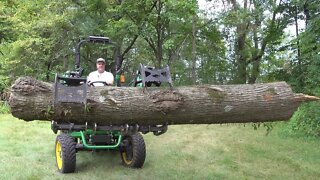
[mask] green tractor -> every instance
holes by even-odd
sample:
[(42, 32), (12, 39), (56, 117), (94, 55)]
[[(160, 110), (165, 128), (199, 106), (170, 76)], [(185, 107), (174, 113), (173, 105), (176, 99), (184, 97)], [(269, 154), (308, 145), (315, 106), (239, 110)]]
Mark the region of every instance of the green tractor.
[[(123, 165), (132, 168), (142, 168), (146, 157), (146, 146), (142, 134), (152, 132), (156, 135), (161, 135), (167, 131), (167, 125), (161, 125), (139, 126), (139, 124), (125, 124), (121, 125), (103, 124), (98, 124), (94, 122), (87, 122), (84, 124), (77, 124), (70, 122), (61, 122), (57, 119), (52, 121), (51, 128), (55, 134), (60, 132), (56, 139), (55, 146), (55, 152), (57, 168), (62, 173), (71, 173), (75, 171), (76, 167), (76, 153), (80, 151), (87, 150), (91, 151), (98, 150), (119, 150)], [(87, 78), (82, 76), (84, 70), (80, 65), (80, 48), (83, 43), (100, 43), (108, 45), (117, 46), (109, 38), (105, 37), (90, 36), (80, 41), (76, 47), (76, 54), (75, 71), (69, 72), (67, 76), (62, 76), (56, 75), (54, 87), (54, 107), (57, 108), (61, 105), (65, 105), (69, 103), (76, 103), (85, 110), (85, 106), (87, 101), (87, 88), (88, 90)], [(164, 82), (168, 82), (172, 89), (172, 81), (168, 65), (162, 69), (157, 69), (146, 67), (141, 64), (133, 85), (139, 87), (139, 85), (144, 88), (153, 85), (159, 86)], [(119, 60), (116, 60), (116, 84), (119, 85), (120, 78), (120, 66)]]

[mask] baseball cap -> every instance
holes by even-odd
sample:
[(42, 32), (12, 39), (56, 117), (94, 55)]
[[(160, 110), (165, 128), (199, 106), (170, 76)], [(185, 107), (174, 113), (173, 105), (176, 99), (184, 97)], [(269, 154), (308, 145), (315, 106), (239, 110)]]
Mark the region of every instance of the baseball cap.
[(105, 63), (105, 60), (102, 58), (98, 58), (96, 62), (96, 63), (101, 62)]

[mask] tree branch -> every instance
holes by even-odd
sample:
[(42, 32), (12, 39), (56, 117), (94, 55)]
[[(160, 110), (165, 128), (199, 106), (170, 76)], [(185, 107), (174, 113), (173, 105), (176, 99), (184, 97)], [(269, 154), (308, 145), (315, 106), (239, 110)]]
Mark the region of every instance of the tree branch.
[[(260, 51), (257, 56), (252, 57), (247, 63), (248, 64), (252, 63), (256, 61), (260, 61), (265, 51), (267, 44), (271, 41), (269, 40), (271, 35), (272, 35), (271, 30), (274, 29), (276, 19), (276, 15), (278, 12), (278, 11), (276, 8), (273, 12), (272, 19), (271, 23), (270, 28), (268, 28), (267, 34), (263, 39), (261, 43), (261, 47)], [(282, 1), (280, 1), (278, 7), (280, 6)]]
[(139, 35), (135, 35), (133, 39), (130, 44), (121, 55), (123, 58), (127, 52), (128, 53), (134, 44), (137, 39)]
[(147, 42), (151, 48), (152, 48), (155, 53), (157, 52), (154, 42), (151, 37), (149, 40), (148, 38), (144, 38)]

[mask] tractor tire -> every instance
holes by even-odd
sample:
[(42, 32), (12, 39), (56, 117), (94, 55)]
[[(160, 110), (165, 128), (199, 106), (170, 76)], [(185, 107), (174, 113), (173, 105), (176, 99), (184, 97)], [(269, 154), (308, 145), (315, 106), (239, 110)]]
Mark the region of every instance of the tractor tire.
[(76, 144), (74, 140), (74, 138), (67, 134), (61, 134), (57, 136), (55, 146), (56, 161), (59, 172), (64, 173), (71, 173), (75, 171), (76, 165)]
[(143, 165), (145, 160), (146, 154), (146, 148), (145, 143), (143, 137), (140, 133), (136, 133), (132, 135), (125, 135), (123, 138), (123, 145), (120, 149), (120, 152), (122, 163), (124, 166), (132, 168), (141, 168)]

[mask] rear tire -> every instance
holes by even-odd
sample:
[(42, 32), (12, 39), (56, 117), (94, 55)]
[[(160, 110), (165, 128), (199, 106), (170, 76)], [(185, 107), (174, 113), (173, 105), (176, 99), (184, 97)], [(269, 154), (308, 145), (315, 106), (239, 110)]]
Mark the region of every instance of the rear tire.
[(64, 173), (71, 173), (75, 171), (76, 165), (76, 144), (74, 140), (74, 138), (67, 134), (61, 134), (57, 136), (55, 146), (56, 161), (59, 172)]
[(123, 145), (120, 149), (120, 152), (122, 163), (124, 166), (132, 168), (141, 168), (143, 165), (145, 160), (146, 154), (146, 150), (145, 143), (143, 137), (139, 132), (136, 133), (132, 135), (125, 135), (123, 138)]

